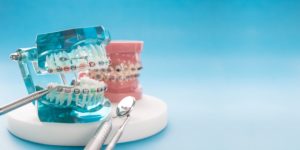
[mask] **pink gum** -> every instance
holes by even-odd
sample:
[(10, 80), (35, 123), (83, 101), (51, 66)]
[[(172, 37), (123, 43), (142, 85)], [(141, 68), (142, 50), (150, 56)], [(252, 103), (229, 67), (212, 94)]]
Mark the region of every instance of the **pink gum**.
[(113, 103), (117, 103), (125, 97), (128, 96), (132, 96), (136, 98), (136, 100), (140, 100), (142, 96), (142, 91), (141, 93), (142, 89), (141, 88), (137, 88), (135, 91), (127, 92), (123, 92), (115, 93), (107, 91), (105, 93), (105, 97), (106, 97)]

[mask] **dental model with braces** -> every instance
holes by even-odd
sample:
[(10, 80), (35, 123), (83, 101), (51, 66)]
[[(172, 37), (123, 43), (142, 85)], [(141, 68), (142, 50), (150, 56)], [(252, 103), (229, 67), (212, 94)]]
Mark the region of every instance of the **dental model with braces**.
[[(109, 45), (110, 39), (109, 33), (101, 26), (96, 27), (72, 29), (58, 32), (37, 35), (36, 47), (18, 49), (15, 53), (11, 54), (11, 59), (17, 61), (29, 95), (0, 108), (0, 115), (20, 107), (25, 106), (8, 114), (8, 130), (16, 136), (34, 142), (44, 144), (67, 146), (81, 146), (86, 145), (92, 134), (96, 130), (101, 131), (96, 141), (105, 141), (104, 134), (110, 133), (109, 126), (105, 126), (106, 122), (111, 123), (110, 118), (116, 118), (111, 115), (112, 103), (117, 103), (126, 96), (133, 96), (137, 100), (137, 106), (132, 114), (132, 118), (134, 122), (128, 124), (128, 127), (119, 142), (127, 142), (145, 138), (153, 135), (161, 131), (167, 124), (167, 107), (165, 103), (159, 99), (148, 95), (142, 95), (142, 90), (138, 80), (139, 75), (142, 68), (140, 56), (143, 46), (143, 41), (112, 41)], [(112, 120), (113, 130), (117, 127), (124, 128), (120, 121)], [(113, 139), (118, 139), (113, 141), (117, 141), (121, 134), (116, 134)], [(128, 109), (127, 104), (120, 109)], [(35, 105), (25, 105), (32, 102)], [(122, 133), (120, 129), (116, 133)]]
[(56, 88), (55, 90), (51, 90), (48, 94), (41, 97), (35, 104), (37, 106), (39, 119), (44, 122), (63, 122), (68, 123), (83, 122), (93, 122), (102, 119), (111, 109), (110, 101), (104, 96), (104, 92), (108, 89), (104, 82), (87, 77), (78, 78), (77, 75), (92, 69), (108, 69), (110, 61), (106, 53), (105, 47), (110, 41), (110, 34), (101, 26), (85, 28), (80, 28), (56, 32), (37, 35), (37, 47), (20, 49), (13, 55), (14, 59), (18, 61), (21, 72), (26, 86), (29, 93), (32, 93), (41, 90), (58, 86), (71, 86), (71, 88)]
[(82, 76), (86, 75), (87, 76), (100, 81), (104, 81), (107, 85), (109, 89), (105, 92), (105, 96), (109, 98), (113, 102), (119, 102), (123, 98), (127, 96), (134, 96), (137, 100), (141, 99), (142, 91), (138, 81), (138, 78), (140, 74), (140, 71), (142, 68), (140, 57), (140, 53), (142, 49), (143, 45), (143, 41), (112, 41), (106, 46), (107, 54), (110, 60), (110, 66), (106, 69), (94, 69), (90, 70)]

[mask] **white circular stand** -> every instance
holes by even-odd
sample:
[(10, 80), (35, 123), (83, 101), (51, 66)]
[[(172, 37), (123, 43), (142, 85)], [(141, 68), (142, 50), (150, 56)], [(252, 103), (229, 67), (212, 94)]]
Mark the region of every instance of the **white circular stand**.
[[(26, 140), (38, 143), (51, 145), (70, 146), (84, 146), (91, 138), (94, 134), (100, 122), (88, 123), (75, 123), (71, 124), (65, 123), (54, 123), (40, 122), (37, 115), (35, 108), (31, 103), (27, 105), (22, 107), (9, 113), (7, 117), (8, 127), (9, 131), (16, 136)], [(161, 100), (157, 98), (147, 95), (143, 95), (142, 99), (137, 101), (136, 105), (133, 111), (132, 110), (130, 121), (129, 121), (119, 142), (119, 143), (124, 142), (132, 141), (148, 137), (157, 133), (166, 127), (167, 123), (167, 107), (165, 103)], [(110, 139), (123, 122), (124, 118), (117, 118), (113, 120), (113, 129), (106, 142)], [(113, 106), (113, 111), (115, 111), (115, 106)]]

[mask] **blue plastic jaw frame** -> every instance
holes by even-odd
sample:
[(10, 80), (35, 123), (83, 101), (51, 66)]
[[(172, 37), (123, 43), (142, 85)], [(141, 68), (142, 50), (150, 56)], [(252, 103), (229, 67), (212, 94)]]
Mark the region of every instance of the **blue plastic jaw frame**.
[[(77, 78), (77, 73), (96, 66), (90, 66), (91, 62), (94, 62), (101, 67), (105, 67), (108, 66), (108, 60), (105, 54), (105, 46), (110, 42), (110, 34), (102, 26), (74, 29), (51, 33), (45, 34), (41, 34), (37, 36), (37, 46), (30, 48), (22, 48), (16, 51), (21, 56), (17, 59), (28, 93), (32, 93), (46, 88), (51, 83), (62, 85), (71, 85), (74, 78)], [(35, 104), (38, 110), (39, 119), (43, 122), (81, 123), (98, 121), (103, 119), (109, 115), (111, 108), (110, 101), (96, 92), (102, 92), (105, 90), (100, 87), (95, 89), (89, 89), (88, 93), (76, 95), (71, 93), (68, 99), (73, 101), (67, 105), (67, 99), (65, 102), (61, 100), (53, 99), (49, 102), (49, 97), (45, 96), (41, 97)], [(57, 66), (56, 72), (48, 72), (51, 66)], [(70, 64), (78, 68), (75, 70), (70, 69)], [(76, 104), (83, 101), (86, 103), (80, 106)], [(63, 69), (69, 67), (69, 70), (59, 70), (60, 66)], [(88, 90), (86, 89), (78, 88), (77, 90)], [(88, 98), (92, 102), (86, 102)], [(85, 68), (81, 67), (83, 63), (85, 66)], [(69, 58), (62, 60), (60, 58)]]

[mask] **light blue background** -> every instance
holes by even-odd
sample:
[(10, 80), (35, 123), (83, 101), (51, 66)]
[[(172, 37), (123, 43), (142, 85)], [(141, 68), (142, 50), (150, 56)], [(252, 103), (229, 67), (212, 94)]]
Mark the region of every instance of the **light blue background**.
[[(253, 150), (300, 149), (299, 139), (300, 135), (300, 85), (300, 2), (283, 0), (264, 1), (251, 1), (247, 0), (235, 1), (157, 0), (140, 1), (136, 0), (119, 1), (81, 0), (62, 0), (42, 1), (32, 0), (0, 0), (0, 65), (2, 69), (0, 76), (0, 105), (26, 95), (25, 89), (16, 63), (8, 59), (9, 54), (20, 47), (29, 47), (34, 45), (36, 34), (66, 29), (70, 28), (103, 25), (110, 30), (113, 39), (142, 40), (146, 43), (142, 56), (144, 68), (140, 79), (145, 93), (159, 97), (167, 102), (169, 109), (169, 125), (164, 131), (157, 135), (144, 140), (118, 145), (117, 149), (127, 150), (180, 149), (231, 150)], [(1, 149), (27, 149), (34, 150), (44, 149), (48, 150), (57, 149), (81, 149), (81, 147), (57, 147), (41, 145), (28, 142), (15, 138), (6, 131), (5, 117), (1, 116), (0, 121), (0, 141)]]

